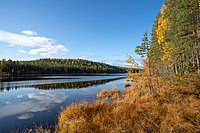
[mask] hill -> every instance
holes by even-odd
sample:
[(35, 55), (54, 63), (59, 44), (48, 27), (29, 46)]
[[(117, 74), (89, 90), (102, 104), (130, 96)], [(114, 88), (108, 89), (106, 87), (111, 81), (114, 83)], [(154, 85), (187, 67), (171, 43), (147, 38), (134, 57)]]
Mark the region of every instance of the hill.
[(125, 68), (116, 66), (112, 66), (104, 63), (90, 61), (86, 60), (78, 59), (55, 59), (45, 58), (47, 59), (42, 59), (27, 61), (20, 61), (4, 60), (6, 59), (0, 60), (0, 71), (2, 75), (5, 74), (10, 74), (14, 75), (23, 74), (88, 74), (92, 73), (96, 74), (101, 73), (123, 73), (125, 72)]

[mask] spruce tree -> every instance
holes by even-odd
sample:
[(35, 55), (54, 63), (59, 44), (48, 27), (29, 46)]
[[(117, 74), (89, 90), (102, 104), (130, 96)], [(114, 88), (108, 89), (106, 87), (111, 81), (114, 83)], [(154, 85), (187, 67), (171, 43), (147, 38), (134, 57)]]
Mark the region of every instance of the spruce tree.
[(136, 53), (142, 57), (146, 57), (148, 55), (150, 48), (150, 43), (148, 38), (148, 34), (145, 30), (144, 36), (143, 34), (142, 42), (140, 46), (136, 46), (135, 50), (135, 54)]

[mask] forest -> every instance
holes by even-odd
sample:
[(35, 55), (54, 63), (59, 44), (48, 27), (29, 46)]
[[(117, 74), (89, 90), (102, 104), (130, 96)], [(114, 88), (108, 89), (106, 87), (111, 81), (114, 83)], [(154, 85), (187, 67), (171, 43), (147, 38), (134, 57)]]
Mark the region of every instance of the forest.
[(150, 50), (148, 54), (148, 60), (150, 60), (149, 68), (151, 68), (152, 74), (163, 75), (163, 74), (168, 75), (168, 78), (172, 79), (173, 77), (186, 75), (195, 74), (200, 76), (200, 10), (200, 0), (168, 0), (163, 6), (157, 16), (152, 28), (151, 39), (151, 46)]
[(86, 60), (78, 59), (53, 59), (47, 58), (45, 59), (34, 60), (28, 61), (18, 61), (6, 60), (4, 59), (0, 60), (0, 74), (3, 75), (12, 75), (31, 74), (84, 74), (93, 73), (91, 74), (106, 73), (123, 73), (125, 72), (125, 68), (121, 67), (113, 66), (103, 63), (95, 62)]
[(165, 76), (172, 81), (176, 77), (186, 75), (195, 74), (200, 76), (200, 17), (199, 6), (200, 2), (197, 0), (168, 0), (162, 7), (160, 11), (157, 15), (152, 27), (151, 36), (150, 40), (146, 31), (142, 39), (142, 44), (136, 47), (135, 52), (142, 57), (146, 59), (146, 66), (148, 66), (150, 75)]

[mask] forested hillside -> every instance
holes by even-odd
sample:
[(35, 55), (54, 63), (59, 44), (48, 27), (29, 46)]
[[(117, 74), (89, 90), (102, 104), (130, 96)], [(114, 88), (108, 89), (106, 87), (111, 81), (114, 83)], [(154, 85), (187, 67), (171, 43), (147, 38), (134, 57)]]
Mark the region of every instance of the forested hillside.
[(86, 60), (78, 59), (54, 59), (46, 58), (48, 59), (43, 59), (28, 61), (20, 61), (4, 60), (4, 59), (0, 61), (0, 71), (2, 75), (5, 74), (66, 74), (85, 73), (121, 73), (125, 72), (125, 68), (113, 66), (103, 63), (95, 62)]

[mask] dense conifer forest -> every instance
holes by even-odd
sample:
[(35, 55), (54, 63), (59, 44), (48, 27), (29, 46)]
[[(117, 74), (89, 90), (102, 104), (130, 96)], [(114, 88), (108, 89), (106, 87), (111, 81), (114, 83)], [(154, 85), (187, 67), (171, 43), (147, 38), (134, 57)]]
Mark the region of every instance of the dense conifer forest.
[(168, 75), (168, 78), (172, 79), (176, 76), (181, 76), (185, 75), (194, 74), (200, 75), (200, 9), (199, 4), (200, 6), (200, 0), (168, 0), (163, 6), (157, 16), (152, 28), (151, 39), (151, 46), (150, 50), (148, 54), (148, 60), (150, 60), (149, 66), (151, 69), (153, 75), (157, 75), (161, 76), (164, 75)]
[(26, 74), (83, 74), (92, 73), (96, 74), (101, 73), (123, 73), (125, 72), (125, 68), (114, 66), (109, 65), (104, 63), (95, 62), (86, 60), (78, 59), (53, 59), (48, 58), (44, 59), (35, 60), (27, 61), (20, 61), (4, 60), (6, 59), (0, 60), (0, 69), (1, 75), (9, 74), (13, 75)]

